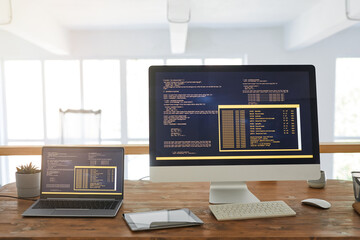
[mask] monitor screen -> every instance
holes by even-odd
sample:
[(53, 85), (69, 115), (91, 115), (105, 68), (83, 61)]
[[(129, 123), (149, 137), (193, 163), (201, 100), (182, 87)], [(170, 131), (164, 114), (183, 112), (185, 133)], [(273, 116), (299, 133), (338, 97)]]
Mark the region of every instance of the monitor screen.
[(41, 193), (51, 195), (57, 194), (68, 195), (89, 195), (93, 196), (116, 195), (121, 196), (123, 193), (123, 172), (124, 156), (123, 148), (111, 147), (44, 147), (42, 154), (42, 166)]
[(273, 66), (152, 66), (149, 71), (150, 85), (150, 162), (151, 166), (186, 166), (239, 165), (266, 165), (319, 164), (319, 148), (315, 80), (315, 70), (313, 66), (307, 65), (281, 65)]

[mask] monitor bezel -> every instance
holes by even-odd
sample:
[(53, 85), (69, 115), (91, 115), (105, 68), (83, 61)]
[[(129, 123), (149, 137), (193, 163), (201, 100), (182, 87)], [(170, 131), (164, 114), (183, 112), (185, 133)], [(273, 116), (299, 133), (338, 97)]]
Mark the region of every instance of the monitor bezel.
[[(150, 164), (151, 167), (159, 167), (164, 166), (168, 167), (175, 166), (227, 166), (231, 165), (235, 166), (270, 165), (297, 165), (320, 164), (319, 147), (318, 119), (317, 108), (316, 85), (315, 67), (312, 65), (253, 65), (219, 66), (215, 65), (209, 66), (202, 65), (200, 66), (151, 66), (149, 69), (149, 138)], [(156, 150), (156, 99), (156, 73), (161, 72), (230, 72), (248, 72), (252, 71), (267, 72), (308, 72), (309, 76), (310, 104), (312, 136), (312, 146), (313, 158), (289, 158), (277, 159), (276, 162), (272, 161), (264, 161), (264, 159), (254, 160), (243, 160), (239, 161), (227, 160), (202, 160), (198, 161), (194, 160), (185, 160), (157, 161), (155, 156)]]

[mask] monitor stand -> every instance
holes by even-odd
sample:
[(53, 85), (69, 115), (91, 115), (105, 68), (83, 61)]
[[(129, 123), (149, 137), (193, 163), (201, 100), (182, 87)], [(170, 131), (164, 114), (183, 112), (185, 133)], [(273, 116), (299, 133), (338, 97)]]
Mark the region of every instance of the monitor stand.
[(213, 204), (230, 203), (243, 203), (260, 202), (260, 200), (248, 190), (247, 186), (245, 182), (211, 182), (210, 188), (209, 201), (209, 202)]

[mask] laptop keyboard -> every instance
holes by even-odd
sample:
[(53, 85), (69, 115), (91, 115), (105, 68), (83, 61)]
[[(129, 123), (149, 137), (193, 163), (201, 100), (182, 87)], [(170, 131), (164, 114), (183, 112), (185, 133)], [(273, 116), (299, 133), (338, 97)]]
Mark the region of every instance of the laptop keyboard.
[(61, 208), (66, 209), (115, 209), (115, 208), (119, 202), (120, 201), (104, 200), (52, 200), (41, 200), (32, 208), (37, 209), (57, 209)]

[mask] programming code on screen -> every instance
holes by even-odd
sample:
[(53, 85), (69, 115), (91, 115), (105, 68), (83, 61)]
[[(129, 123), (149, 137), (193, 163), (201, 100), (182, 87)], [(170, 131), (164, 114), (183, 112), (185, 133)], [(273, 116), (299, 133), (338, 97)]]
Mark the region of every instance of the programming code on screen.
[(299, 113), (299, 104), (287, 105), (273, 105), (269, 104), (267, 105), (220, 105), (218, 113), (219, 119), (220, 151), (255, 151), (259, 150), (274, 151), (278, 151), (301, 150), (301, 140), (299, 126), (300, 128)]
[(156, 105), (155, 109), (156, 119), (156, 161), (169, 160), (210, 160), (263, 159), (299, 158), (304, 159), (313, 158), (311, 136), (311, 113), (309, 83), (309, 72), (291, 72), (156, 72)]
[(106, 150), (107, 151), (93, 148), (84, 149), (62, 148), (58, 149), (54, 148), (50, 150), (46, 149), (43, 154), (43, 167), (42, 194), (55, 194), (59, 193), (64, 194), (113, 194), (122, 195), (122, 185), (119, 183), (117, 175), (122, 172), (122, 156), (118, 151)]

